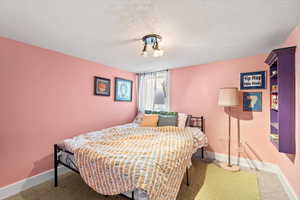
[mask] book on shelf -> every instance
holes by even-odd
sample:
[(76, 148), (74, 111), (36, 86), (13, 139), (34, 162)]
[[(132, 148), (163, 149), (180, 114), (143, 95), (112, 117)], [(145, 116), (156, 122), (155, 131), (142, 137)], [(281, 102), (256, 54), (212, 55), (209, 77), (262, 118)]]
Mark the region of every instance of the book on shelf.
[(271, 78), (276, 78), (278, 73), (277, 70), (273, 70), (271, 73), (271, 74), (270, 78), (273, 79)]
[(278, 86), (276, 85), (272, 85), (271, 90), (272, 93), (277, 93), (278, 91)]
[(271, 133), (270, 136), (271, 139), (275, 139), (275, 140), (279, 139), (279, 135), (274, 133)]
[(276, 122), (272, 122), (271, 125), (273, 127), (276, 129), (279, 129), (279, 123)]

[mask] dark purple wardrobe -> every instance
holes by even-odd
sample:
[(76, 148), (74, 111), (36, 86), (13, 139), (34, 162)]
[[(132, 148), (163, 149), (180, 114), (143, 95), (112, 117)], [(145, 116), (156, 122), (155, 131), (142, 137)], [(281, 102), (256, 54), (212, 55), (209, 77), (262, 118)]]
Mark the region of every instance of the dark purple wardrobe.
[(271, 132), (270, 137), (271, 141), (277, 148), (279, 152), (287, 153), (291, 154), (295, 154), (295, 55), (296, 47), (290, 47), (286, 48), (277, 49), (273, 50), (265, 61), (270, 67), (269, 73), (270, 83), (270, 128)]

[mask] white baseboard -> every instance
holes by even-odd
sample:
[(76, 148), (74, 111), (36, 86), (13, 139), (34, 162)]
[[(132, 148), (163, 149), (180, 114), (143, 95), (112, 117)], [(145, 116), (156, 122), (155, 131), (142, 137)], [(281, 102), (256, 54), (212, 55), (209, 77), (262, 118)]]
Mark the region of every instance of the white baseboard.
[[(243, 167), (264, 171), (275, 173), (278, 177), (283, 187), (289, 198), (289, 200), (298, 200), (298, 198), (296, 194), (286, 178), (278, 165), (270, 163), (260, 161), (256, 160), (252, 160), (245, 158), (239, 158), (235, 156), (231, 156), (232, 163), (237, 164), (238, 164), (242, 167)], [(228, 157), (227, 155), (223, 154), (206, 151), (205, 154), (205, 158), (212, 159), (213, 159), (220, 162), (226, 162)], [(200, 155), (196, 155), (197, 158)]]
[[(23, 191), (37, 185), (52, 179), (54, 178), (54, 169), (52, 169), (36, 175), (22, 180), (6, 186), (0, 188), (0, 200), (7, 198)], [(66, 173), (70, 171), (68, 168), (60, 166), (58, 169), (58, 175), (61, 175)]]
[(286, 192), (290, 200), (298, 200), (298, 198), (295, 192), (292, 187), (289, 183), (289, 181), (288, 181), (283, 173), (279, 167), (278, 166), (278, 171), (277, 173), (278, 177)]
[[(279, 172), (278, 171), (278, 166), (272, 163), (264, 162), (256, 160), (253, 160), (245, 158), (239, 158), (235, 156), (231, 156), (231, 162), (234, 164), (238, 164), (242, 167), (244, 167), (258, 170), (270, 172), (275, 173)], [(228, 156), (224, 154), (217, 153), (208, 151), (205, 152), (205, 157), (210, 159), (214, 159), (221, 162), (227, 162), (228, 158)]]
[[(240, 166), (263, 171), (271, 172), (277, 174), (279, 179), (287, 194), (290, 200), (299, 200), (296, 194), (281, 170), (277, 165), (270, 163), (263, 162), (256, 160), (252, 160), (245, 158), (238, 158), (232, 155), (232, 163), (239, 163)], [(0, 200), (1, 200), (14, 195), (32, 187), (47, 181), (53, 179), (54, 169), (47, 171), (28, 178), (22, 180), (12, 184), (0, 188)], [(227, 155), (213, 152), (205, 151), (205, 158), (214, 159), (218, 161), (223, 162), (227, 161)], [(61, 166), (58, 169), (58, 174), (61, 175), (71, 171), (65, 167)], [(196, 157), (200, 157), (199, 151), (195, 155)]]

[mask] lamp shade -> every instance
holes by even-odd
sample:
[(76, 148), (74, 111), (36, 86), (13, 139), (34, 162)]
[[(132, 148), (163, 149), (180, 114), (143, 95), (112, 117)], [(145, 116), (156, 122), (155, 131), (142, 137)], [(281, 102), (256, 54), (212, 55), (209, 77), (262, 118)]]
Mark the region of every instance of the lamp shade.
[(236, 88), (221, 88), (219, 92), (218, 105), (226, 107), (237, 106), (239, 105), (239, 98), (238, 89)]

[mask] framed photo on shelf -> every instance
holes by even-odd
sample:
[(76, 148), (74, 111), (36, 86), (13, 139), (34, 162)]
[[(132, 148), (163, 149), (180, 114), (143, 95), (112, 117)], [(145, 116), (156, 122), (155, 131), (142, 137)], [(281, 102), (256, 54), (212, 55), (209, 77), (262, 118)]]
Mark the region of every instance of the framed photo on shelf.
[(243, 95), (243, 111), (258, 112), (262, 112), (262, 92), (244, 92)]
[(99, 77), (95, 76), (94, 79), (94, 95), (101, 96), (110, 96), (110, 79)]
[(257, 72), (251, 72), (241, 73), (240, 76), (240, 88), (241, 90), (254, 89), (265, 89), (266, 87), (266, 72), (264, 71), (259, 71)]
[(278, 86), (276, 85), (272, 85), (271, 88), (271, 92), (274, 93), (278, 93)]
[(271, 95), (271, 109), (276, 110), (274, 111), (278, 111), (278, 94), (275, 93)]
[(115, 78), (115, 101), (124, 101), (131, 102), (132, 100), (132, 90), (133, 84), (131, 80), (127, 80), (122, 78)]

